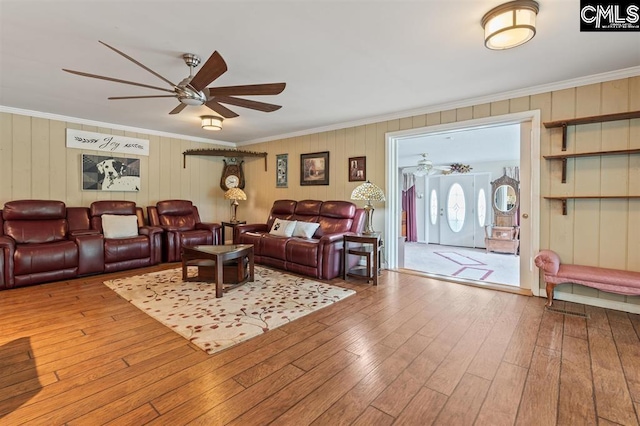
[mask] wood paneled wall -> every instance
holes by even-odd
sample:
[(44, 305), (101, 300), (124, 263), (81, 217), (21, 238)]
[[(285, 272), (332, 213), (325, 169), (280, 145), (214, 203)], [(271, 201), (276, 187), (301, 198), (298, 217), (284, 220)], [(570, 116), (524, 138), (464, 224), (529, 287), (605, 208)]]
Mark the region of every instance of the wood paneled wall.
[[(218, 185), (222, 167), (221, 158), (188, 156), (186, 169), (182, 167), (182, 153), (185, 149), (211, 147), (202, 143), (119, 131), (12, 114), (2, 113), (0, 117), (0, 204), (13, 199), (36, 198), (64, 200), (68, 205), (89, 205), (92, 201), (104, 198), (133, 200), (141, 207), (169, 198), (190, 199), (199, 207), (203, 220), (221, 221), (229, 218), (229, 205)], [(636, 110), (640, 110), (640, 76), (415, 116), (245, 146), (241, 148), (268, 153), (268, 170), (264, 171), (264, 161), (260, 158), (245, 158), (247, 201), (240, 202), (238, 218), (250, 222), (264, 222), (274, 199), (295, 199), (347, 200), (358, 182), (348, 182), (348, 157), (367, 156), (367, 178), (385, 190), (385, 133), (396, 131), (539, 109), (542, 122), (570, 118)], [(540, 223), (540, 247), (556, 250), (565, 262), (640, 271), (640, 200), (577, 200), (568, 202), (568, 215), (563, 216), (558, 202), (541, 200)], [(65, 148), (65, 127), (150, 139), (150, 157), (141, 157), (142, 187), (139, 193), (81, 191), (80, 154), (85, 151)], [(640, 196), (640, 155), (569, 159), (567, 183), (562, 185), (560, 163), (541, 160), (541, 195), (627, 194)], [(583, 151), (640, 148), (640, 119), (573, 127), (569, 129), (568, 151)], [(330, 152), (330, 186), (300, 186), (300, 153)], [(640, 298), (614, 295), (579, 286), (562, 286), (557, 291), (640, 305)], [(560, 153), (560, 130), (541, 127), (541, 155)], [(276, 188), (275, 156), (289, 153), (288, 188)], [(385, 212), (383, 203), (375, 206), (374, 228), (384, 230)]]
[[(269, 152), (269, 170), (265, 172), (261, 162), (249, 163), (246, 169), (248, 202), (240, 207), (241, 216), (251, 222), (264, 221), (274, 199), (348, 199), (357, 182), (348, 182), (347, 159), (353, 156), (367, 156), (367, 178), (385, 190), (385, 133), (396, 131), (539, 109), (542, 122), (594, 115), (640, 110), (640, 77), (633, 77), (461, 108), (297, 137), (244, 146), (243, 149)], [(640, 271), (640, 200), (584, 200), (568, 201), (568, 216), (563, 216), (559, 202), (542, 199), (540, 215), (541, 230), (540, 243), (542, 248), (550, 248), (558, 252), (564, 262)], [(560, 163), (541, 160), (540, 183), (541, 195), (627, 194), (640, 196), (640, 155), (593, 157), (569, 160), (567, 183), (562, 185)], [(583, 151), (640, 148), (640, 119), (576, 126), (569, 129), (568, 151)], [(330, 186), (299, 186), (300, 154), (317, 151), (330, 151)], [(615, 295), (580, 286), (561, 286), (557, 291), (629, 303), (640, 304), (640, 298)], [(541, 156), (561, 152), (561, 130), (541, 128)], [(275, 154), (289, 153), (289, 188), (275, 188)], [(384, 205), (375, 205), (374, 228), (384, 230)]]
[[(0, 113), (0, 207), (7, 201), (22, 199), (48, 199), (64, 201), (68, 206), (89, 206), (94, 200), (111, 199), (135, 201), (137, 205), (145, 208), (160, 200), (173, 199), (190, 199), (198, 207), (202, 221), (218, 221), (229, 218), (229, 202), (223, 198), (223, 193), (219, 186), (219, 181), (223, 163), (221, 158), (215, 157), (187, 156), (187, 167), (183, 168), (182, 152), (188, 149), (210, 148), (214, 145), (172, 138), (121, 131), (8, 113)], [(104, 152), (66, 148), (66, 128), (70, 128), (145, 139), (150, 140), (150, 156), (142, 156), (127, 154), (114, 154), (128, 158), (141, 158), (141, 187), (139, 192), (107, 192), (82, 190), (81, 154), (109, 155)]]

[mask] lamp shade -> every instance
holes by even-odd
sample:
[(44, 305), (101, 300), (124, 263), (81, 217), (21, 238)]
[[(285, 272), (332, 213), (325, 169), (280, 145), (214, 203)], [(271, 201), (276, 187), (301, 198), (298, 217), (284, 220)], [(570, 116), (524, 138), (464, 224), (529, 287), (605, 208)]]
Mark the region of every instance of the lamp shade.
[(247, 200), (247, 197), (245, 192), (241, 189), (237, 187), (233, 187), (235, 188), (231, 188), (225, 192), (224, 197), (225, 199), (238, 200), (243, 200), (241, 201)]
[(223, 118), (218, 116), (201, 116), (201, 125), (203, 129), (215, 131), (221, 130), (222, 126)]
[(495, 50), (509, 49), (524, 44), (535, 36), (536, 32), (536, 16), (539, 10), (538, 3), (532, 0), (516, 0), (498, 6), (486, 13), (482, 20), (482, 24), (485, 34), (485, 46), (490, 49)]
[(384, 193), (381, 188), (373, 184), (369, 180), (354, 189), (351, 195), (351, 199), (354, 200), (381, 201), (385, 201)]

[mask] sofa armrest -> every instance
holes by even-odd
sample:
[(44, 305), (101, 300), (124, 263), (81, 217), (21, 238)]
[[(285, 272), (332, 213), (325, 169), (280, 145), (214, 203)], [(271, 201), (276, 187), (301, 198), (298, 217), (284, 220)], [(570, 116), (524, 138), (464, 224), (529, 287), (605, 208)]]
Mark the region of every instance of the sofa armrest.
[(240, 234), (247, 232), (268, 232), (269, 230), (267, 226), (267, 224), (245, 224), (241, 225), (237, 225), (235, 228), (235, 233)]
[(76, 237), (86, 235), (102, 235), (100, 231), (99, 230), (91, 229), (85, 229), (81, 230), (77, 230), (71, 231), (68, 234), (69, 239), (73, 239)]
[(195, 225), (195, 229), (201, 229), (210, 231), (213, 235), (213, 245), (217, 245), (221, 244), (222, 235), (222, 228), (221, 224), (217, 223), (212, 223), (200, 222)]
[(219, 229), (221, 228), (221, 224), (217, 223), (210, 223), (203, 222), (199, 223), (196, 223), (195, 228), (195, 229), (208, 230), (212, 232), (214, 232)]
[(163, 228), (152, 226), (141, 226), (143, 227), (139, 227), (139, 234), (142, 235), (152, 236), (156, 234), (162, 234), (163, 232)]
[(104, 240), (103, 235), (99, 233), (94, 234), (80, 233), (72, 236), (70, 239), (75, 242), (78, 247), (79, 262), (78, 267), (78, 275), (86, 275), (104, 272)]
[(320, 244), (333, 244), (337, 242), (342, 242), (343, 240), (344, 235), (352, 234), (350, 232), (348, 233), (344, 233), (328, 234), (323, 236), (319, 239)]
[(558, 255), (554, 251), (548, 250), (542, 250), (535, 256), (534, 260), (537, 267), (544, 270), (545, 274), (552, 275), (556, 275), (559, 269), (560, 265), (560, 259)]
[(11, 237), (5, 236), (0, 236), (0, 289), (12, 288), (13, 284), (13, 260), (15, 249), (15, 242)]

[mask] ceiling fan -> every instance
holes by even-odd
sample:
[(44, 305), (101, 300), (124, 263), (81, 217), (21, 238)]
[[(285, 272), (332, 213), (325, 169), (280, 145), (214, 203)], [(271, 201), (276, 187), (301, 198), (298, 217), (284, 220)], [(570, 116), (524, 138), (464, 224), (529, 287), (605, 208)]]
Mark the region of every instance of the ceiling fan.
[(421, 154), (422, 158), (418, 162), (416, 168), (413, 172), (414, 175), (421, 177), (426, 175), (430, 175), (435, 173), (438, 171), (450, 171), (452, 167), (448, 166), (434, 166), (432, 161), (427, 158), (428, 154), (426, 153)]
[(182, 111), (187, 105), (196, 106), (204, 105), (225, 118), (237, 117), (239, 115), (221, 104), (227, 104), (265, 112), (277, 111), (282, 106), (236, 97), (250, 95), (277, 95), (284, 90), (286, 83), (274, 83), (216, 87), (206, 87), (228, 70), (224, 60), (216, 50), (213, 53), (198, 72), (194, 76), (193, 71), (201, 62), (201, 58), (194, 54), (184, 54), (183, 58), (190, 70), (189, 76), (185, 78), (177, 85), (121, 51), (99, 40), (102, 44), (169, 84), (171, 89), (77, 71), (66, 69), (62, 70), (77, 75), (137, 86), (172, 93), (170, 95), (122, 96), (107, 98), (111, 100), (157, 98), (177, 98), (181, 103), (168, 113), (176, 114)]

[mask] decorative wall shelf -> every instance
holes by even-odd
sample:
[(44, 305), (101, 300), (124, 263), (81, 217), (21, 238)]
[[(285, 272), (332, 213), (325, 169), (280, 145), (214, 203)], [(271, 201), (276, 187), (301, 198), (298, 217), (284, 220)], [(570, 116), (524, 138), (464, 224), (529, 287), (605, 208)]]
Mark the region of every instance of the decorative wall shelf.
[(191, 149), (183, 152), (183, 168), (186, 168), (186, 155), (215, 156), (233, 158), (244, 157), (263, 157), (265, 165), (265, 171), (267, 171), (267, 152), (257, 152), (240, 150), (230, 149)]
[(555, 200), (560, 200), (562, 203), (562, 214), (567, 216), (567, 200), (570, 199), (639, 199), (640, 195), (634, 195), (628, 196), (622, 195), (606, 196), (589, 195), (585, 196), (545, 196), (544, 199)]
[(640, 153), (640, 149), (630, 149), (626, 150), (605, 151), (591, 152), (567, 154), (548, 155), (543, 157), (548, 160), (556, 160), (558, 159), (562, 161), (562, 183), (566, 183), (566, 174), (567, 158), (585, 157), (594, 156), (621, 155), (636, 154)]
[(561, 127), (563, 132), (562, 139), (562, 151), (566, 151), (567, 135), (567, 126), (572, 125), (589, 124), (603, 122), (623, 120), (627, 119), (640, 118), (640, 111), (632, 111), (630, 112), (618, 113), (595, 116), (561, 120), (543, 123), (546, 128), (554, 128)]
[[(640, 111), (632, 111), (630, 112), (618, 113), (554, 121), (543, 123), (546, 128), (556, 128), (561, 127), (563, 132), (562, 137), (562, 151), (566, 151), (567, 147), (567, 126), (615, 121), (640, 118)], [(636, 154), (640, 153), (640, 148), (635, 149), (616, 150), (553, 155), (543, 156), (547, 160), (562, 160), (562, 183), (566, 183), (566, 166), (568, 158), (574, 158), (592, 156), (623, 155)], [(567, 216), (567, 199), (635, 199), (640, 198), (640, 195), (636, 196), (612, 195), (606, 196), (589, 195), (587, 196), (545, 196), (544, 199), (555, 200), (560, 200), (562, 203), (562, 214)]]

